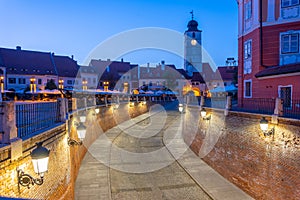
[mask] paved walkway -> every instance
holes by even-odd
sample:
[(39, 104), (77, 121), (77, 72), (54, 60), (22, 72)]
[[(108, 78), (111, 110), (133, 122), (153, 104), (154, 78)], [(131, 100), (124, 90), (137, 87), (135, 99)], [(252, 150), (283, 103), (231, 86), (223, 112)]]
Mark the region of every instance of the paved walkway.
[(89, 149), (83, 161), (76, 181), (75, 194), (75, 199), (131, 199), (205, 199), (236, 199), (240, 200), (245, 199), (252, 199), (248, 195), (221, 176), (198, 157), (186, 146), (181, 137), (181, 117), (178, 112), (170, 111), (167, 113), (158, 110), (150, 114), (144, 114), (132, 120), (123, 123), (109, 130), (98, 138)]

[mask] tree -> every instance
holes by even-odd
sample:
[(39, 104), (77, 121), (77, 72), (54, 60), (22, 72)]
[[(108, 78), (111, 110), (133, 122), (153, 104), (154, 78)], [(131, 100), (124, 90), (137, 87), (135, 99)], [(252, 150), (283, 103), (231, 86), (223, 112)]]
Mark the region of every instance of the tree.
[(57, 87), (54, 80), (52, 79), (49, 81), (48, 81), (45, 87), (45, 89), (52, 90), (57, 89)]

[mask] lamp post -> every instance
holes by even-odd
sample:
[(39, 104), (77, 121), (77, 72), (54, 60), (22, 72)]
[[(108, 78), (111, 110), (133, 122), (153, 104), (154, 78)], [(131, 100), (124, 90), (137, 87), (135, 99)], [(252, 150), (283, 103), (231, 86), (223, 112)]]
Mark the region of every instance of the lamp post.
[(264, 136), (267, 136), (274, 135), (275, 131), (275, 128), (274, 127), (269, 130), (269, 128), (268, 119), (267, 121), (265, 117), (261, 117), (263, 118), (260, 120), (260, 127), (264, 134)]
[(129, 89), (128, 90), (129, 85), (128, 87), (128, 82), (124, 82), (124, 93), (128, 93)]
[(69, 137), (68, 138), (68, 145), (71, 146), (78, 145), (82, 145), (84, 139), (86, 135), (86, 126), (83, 126), (85, 125), (81, 122), (77, 124), (77, 136), (79, 140), (79, 141), (76, 140)]
[(37, 178), (34, 178), (30, 175), (25, 173), (25, 172), (20, 169), (17, 170), (18, 174), (18, 181), (19, 185), (21, 185), (30, 188), (30, 185), (34, 185), (34, 184), (38, 185), (42, 185), (43, 183), (43, 181), (44, 173), (48, 171), (49, 152), (51, 152), (48, 149), (42, 146), (42, 142), (40, 142), (36, 144), (37, 146), (31, 153), (32, 162), (35, 173), (39, 175), (41, 177)]
[(2, 74), (0, 77), (0, 87), (1, 93), (4, 93), (4, 77)]
[(178, 107), (179, 112), (182, 113), (183, 113), (184, 108), (183, 105), (184, 104), (179, 104)]
[(200, 114), (203, 120), (210, 120), (211, 119), (211, 115), (208, 116), (206, 111), (205, 108), (202, 108), (200, 112)]
[(35, 83), (36, 79), (34, 78), (30, 78), (30, 91), (31, 93), (35, 93), (36, 91), (36, 84)]
[(61, 79), (58, 81), (59, 85), (59, 89), (63, 90), (64, 88), (64, 80)]
[(110, 82), (106, 81), (104, 83), (103, 81), (104, 87), (104, 91), (108, 91), (109, 83)]

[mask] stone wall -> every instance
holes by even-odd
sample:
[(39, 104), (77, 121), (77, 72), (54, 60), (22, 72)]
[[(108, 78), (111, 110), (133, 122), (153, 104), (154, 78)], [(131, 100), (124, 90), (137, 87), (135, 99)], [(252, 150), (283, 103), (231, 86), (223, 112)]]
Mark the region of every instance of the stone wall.
[[(87, 134), (82, 146), (69, 146), (67, 140), (69, 136), (72, 138), (77, 139), (74, 123), (75, 121), (79, 121), (75, 112), (65, 124), (64, 123), (24, 141), (21, 142), (22, 149), (21, 156), (15, 160), (12, 159), (12, 148), (15, 148), (13, 143), (4, 146), (0, 148), (0, 196), (36, 199), (74, 199), (74, 188), (75, 182), (80, 166), (80, 164), (88, 148), (98, 136), (110, 128), (121, 122), (144, 113), (148, 110), (147, 106), (136, 105), (135, 107), (129, 108), (127, 104), (121, 104), (117, 111), (110, 106), (106, 107), (100, 107), (100, 112), (96, 115), (94, 109), (87, 110), (87, 120), (85, 124), (87, 127)], [(42, 186), (32, 185), (29, 189), (18, 184), (17, 169), (21, 169), (34, 177), (39, 177), (34, 172), (30, 157), (30, 153), (35, 147), (35, 142), (44, 141), (43, 145), (50, 150), (49, 163), (48, 171), (44, 177), (44, 182)]]
[[(241, 113), (229, 112), (229, 115), (225, 117), (223, 111), (210, 110), (211, 120), (203, 120), (199, 118), (197, 122), (193, 125), (189, 122), (185, 122), (184, 133), (184, 139), (194, 152), (223, 176), (239, 187), (256, 199), (300, 199), (300, 138), (300, 121), (287, 119), (279, 118), (278, 125), (270, 125), (275, 128), (275, 135), (265, 137), (261, 131), (259, 125), (261, 115)], [(199, 115), (199, 108), (189, 108), (184, 117), (190, 121), (192, 116)], [(191, 126), (198, 126), (198, 129), (194, 135)], [(268, 117), (269, 122), (272, 120)]]

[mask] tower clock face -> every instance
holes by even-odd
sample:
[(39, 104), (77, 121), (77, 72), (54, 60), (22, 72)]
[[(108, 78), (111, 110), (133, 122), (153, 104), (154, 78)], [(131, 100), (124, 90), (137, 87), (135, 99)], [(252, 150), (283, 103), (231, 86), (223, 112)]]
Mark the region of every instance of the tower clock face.
[(193, 40), (192, 38), (191, 43), (194, 47), (197, 43), (198, 42), (194, 39)]

